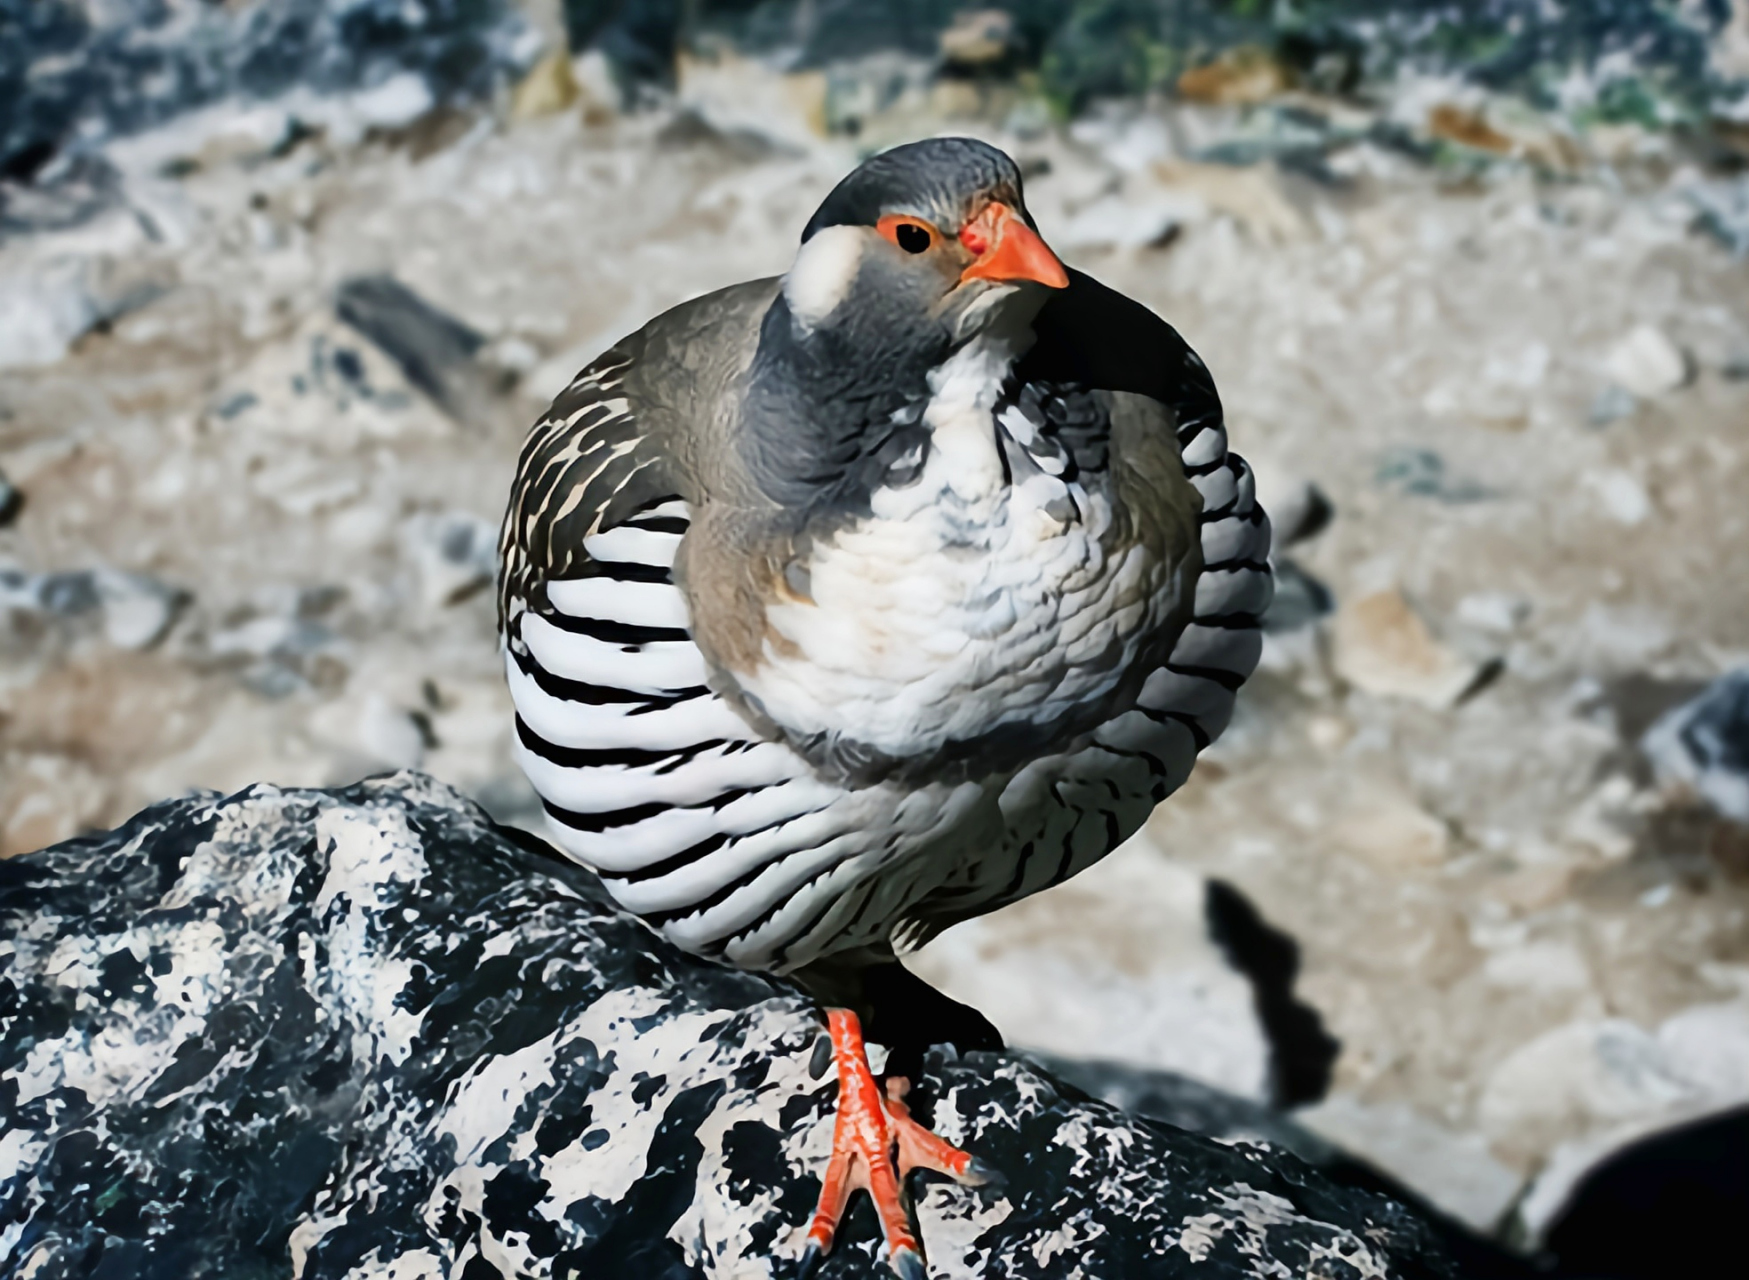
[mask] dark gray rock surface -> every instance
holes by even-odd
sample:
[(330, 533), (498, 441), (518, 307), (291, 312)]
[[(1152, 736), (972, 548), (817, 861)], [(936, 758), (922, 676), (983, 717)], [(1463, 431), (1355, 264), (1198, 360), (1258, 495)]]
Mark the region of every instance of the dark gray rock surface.
[[(337, 791), (253, 789), (157, 804), (122, 827), (0, 864), (0, 1276), (396, 1278), (790, 1276), (829, 1144), (833, 1083), (807, 1073), (820, 1015), (794, 987), (687, 958), (612, 906), (593, 878), (429, 779), (403, 773)], [(1459, 1273), (1432, 1226), (1384, 1196), (1336, 1183), (1281, 1149), (1218, 1142), (1096, 1102), (1013, 1055), (932, 1056), (916, 1097), (937, 1129), (1007, 1175), (1005, 1192), (918, 1181), (917, 1209), (934, 1277), (1449, 1277)], [(824, 1277), (881, 1276), (867, 1203), (855, 1210)]]

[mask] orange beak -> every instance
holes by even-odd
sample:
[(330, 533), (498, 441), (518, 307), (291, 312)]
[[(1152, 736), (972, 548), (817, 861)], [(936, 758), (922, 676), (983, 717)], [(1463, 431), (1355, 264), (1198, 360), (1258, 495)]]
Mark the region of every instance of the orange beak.
[(1064, 266), (1034, 231), (1005, 205), (993, 201), (960, 231), (959, 240), (978, 257), (976, 261), (962, 272), (961, 280), (984, 279), (994, 281), (1032, 281), (1054, 289), (1066, 288), (1070, 281)]

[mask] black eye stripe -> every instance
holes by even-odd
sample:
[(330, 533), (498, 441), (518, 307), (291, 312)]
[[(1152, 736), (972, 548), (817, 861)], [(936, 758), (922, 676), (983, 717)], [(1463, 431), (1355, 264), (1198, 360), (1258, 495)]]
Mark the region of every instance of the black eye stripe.
[(914, 223), (900, 223), (895, 229), (895, 240), (899, 247), (912, 254), (922, 253), (930, 247), (931, 235), (927, 229)]

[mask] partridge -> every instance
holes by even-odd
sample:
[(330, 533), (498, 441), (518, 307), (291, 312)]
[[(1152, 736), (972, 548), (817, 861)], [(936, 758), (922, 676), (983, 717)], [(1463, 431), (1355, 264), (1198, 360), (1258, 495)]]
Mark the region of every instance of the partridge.
[[(903, 1078), (871, 1073), (860, 1026), (877, 976), (944, 928), (1055, 885), (1095, 863), (1137, 830), (1223, 729), (1260, 652), (1260, 618), (1270, 599), (1269, 528), (1246, 463), (1228, 449), (1218, 395), (1203, 361), (1151, 310), (1059, 262), (1027, 213), (1018, 166), (990, 145), (953, 137), (905, 145), (872, 157), (839, 183), (808, 222), (789, 272), (705, 295), (659, 315), (582, 371), (533, 428), (522, 451), (501, 537), (500, 617), (519, 757), (564, 852), (595, 870), (615, 899), (685, 950), (741, 967), (793, 975), (825, 1002), (840, 1086), (834, 1149), (804, 1255), (811, 1264), (828, 1250), (851, 1191), (871, 1191), (896, 1273), (923, 1277), (922, 1250), (905, 1210), (904, 1175), (922, 1166), (974, 1183), (989, 1172), (908, 1116)], [(879, 1013), (903, 1035), (908, 1005)]]

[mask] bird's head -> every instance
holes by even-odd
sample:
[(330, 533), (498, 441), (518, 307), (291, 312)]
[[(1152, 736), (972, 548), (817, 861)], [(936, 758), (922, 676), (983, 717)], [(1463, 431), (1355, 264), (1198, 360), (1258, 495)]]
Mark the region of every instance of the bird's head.
[(971, 339), (1002, 315), (1029, 321), (1052, 291), (1069, 285), (1067, 271), (1038, 234), (1025, 207), (1019, 169), (1009, 156), (989, 145), (967, 138), (942, 138), (903, 145), (870, 158), (836, 186), (806, 225), (796, 260), (785, 278), (784, 297), (791, 315), (803, 330), (908, 331), (956, 345)]

